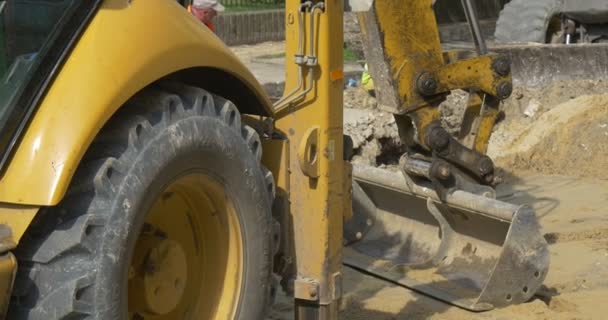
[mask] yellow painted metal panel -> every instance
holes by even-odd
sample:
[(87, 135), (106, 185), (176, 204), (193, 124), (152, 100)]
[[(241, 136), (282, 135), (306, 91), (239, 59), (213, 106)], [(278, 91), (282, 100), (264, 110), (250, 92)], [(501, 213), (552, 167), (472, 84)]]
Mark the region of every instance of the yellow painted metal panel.
[(60, 201), (81, 158), (98, 131), (116, 110), (130, 97), (139, 90), (156, 80), (175, 71), (195, 67), (213, 67), (227, 71), (249, 86), (263, 103), (270, 104), (256, 80), (221, 41), (175, 1), (159, 0), (107, 0), (103, 5), (84, 33), (48, 91), (0, 182), (0, 202), (40, 205), (54, 205)]
[(4, 225), (9, 228), (11, 234), (9, 239), (4, 239), (12, 242), (16, 246), (34, 218), (39, 210), (39, 207), (29, 206), (25, 206), (2, 204), (0, 207), (0, 225)]
[[(343, 2), (339, 0), (327, 0), (324, 11), (317, 10), (315, 16), (314, 54), (318, 57), (318, 65), (313, 70), (314, 85), (302, 99), (278, 112), (277, 128), (286, 135), (290, 142), (289, 180), (290, 190), (290, 209), (293, 221), (298, 279), (296, 283), (296, 292), (303, 296), (296, 295), (296, 298), (314, 301), (327, 306), (336, 300), (340, 291), (339, 284), (342, 256), (342, 225), (344, 210), (344, 197), (350, 197), (345, 193), (343, 181), (345, 177), (343, 155), (343, 115), (342, 102), (343, 80), (340, 74), (343, 67), (342, 48), (343, 39), (342, 28)], [(296, 0), (288, 0), (286, 6), (286, 54), (288, 62), (297, 53), (299, 29), (297, 15), (300, 2)], [(318, 173), (306, 175), (302, 168), (302, 157), (296, 157), (299, 149), (311, 128), (316, 128), (317, 135), (314, 148), (316, 156), (308, 154), (305, 158), (315, 159)], [(287, 63), (286, 93), (298, 87), (298, 66), (292, 63)], [(308, 56), (310, 48), (310, 15), (304, 19), (305, 31), (304, 51)], [(309, 69), (305, 68), (305, 89), (309, 89), (308, 75)]]
[(0, 319), (4, 319), (8, 310), (11, 295), (10, 293), (12, 290), (17, 270), (17, 260), (13, 254), (9, 252), (1, 256), (0, 257)]

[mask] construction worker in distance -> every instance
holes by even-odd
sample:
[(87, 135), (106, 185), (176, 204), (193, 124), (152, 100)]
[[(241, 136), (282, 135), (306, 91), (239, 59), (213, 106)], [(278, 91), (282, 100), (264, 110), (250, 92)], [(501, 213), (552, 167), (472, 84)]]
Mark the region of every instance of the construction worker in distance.
[(373, 80), (370, 74), (369, 74), (367, 62), (364, 66), (364, 70), (361, 77), (361, 84), (362, 86), (370, 95), (375, 97), (375, 93)]
[(224, 6), (220, 4), (217, 0), (193, 0), (192, 4), (190, 5), (189, 10), (194, 16), (204, 24), (212, 31), (214, 31), (213, 18), (217, 16), (218, 12), (222, 12), (225, 10)]

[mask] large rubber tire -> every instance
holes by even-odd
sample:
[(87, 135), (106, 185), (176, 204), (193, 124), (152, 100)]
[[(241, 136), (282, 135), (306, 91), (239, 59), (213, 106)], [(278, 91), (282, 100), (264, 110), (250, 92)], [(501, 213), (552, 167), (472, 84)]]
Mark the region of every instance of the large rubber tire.
[(146, 210), (165, 185), (184, 172), (200, 170), (214, 176), (223, 185), (234, 201), (242, 235), (244, 269), (236, 319), (263, 319), (271, 303), (272, 279), (272, 264), (276, 227), (270, 212), (274, 186), (272, 174), (261, 166), (261, 145), (259, 136), (252, 128), (242, 125), (238, 111), (231, 102), (200, 89), (178, 84), (168, 84), (147, 89), (129, 101), (101, 132), (87, 153), (75, 176), (67, 194), (60, 205), (41, 211), (17, 250), (19, 269), (8, 318), (15, 320), (87, 319), (102, 320), (127, 319), (127, 299), (126, 276), (135, 242), (142, 229)]
[(561, 0), (513, 0), (505, 5), (498, 18), (494, 35), (496, 42), (503, 43), (529, 42), (544, 43), (551, 42), (546, 40), (548, 40), (547, 32), (551, 19), (561, 10)]

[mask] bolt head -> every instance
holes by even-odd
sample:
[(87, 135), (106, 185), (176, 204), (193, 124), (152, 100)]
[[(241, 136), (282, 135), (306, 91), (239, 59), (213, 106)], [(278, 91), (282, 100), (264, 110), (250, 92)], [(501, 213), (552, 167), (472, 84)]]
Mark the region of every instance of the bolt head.
[(478, 167), (480, 173), (484, 175), (491, 173), (494, 169), (494, 165), (492, 160), (489, 157), (485, 156), (484, 157), (480, 159)]
[(316, 297), (318, 293), (316, 288), (311, 288), (310, 292), (309, 293), (312, 298), (315, 298)]
[(448, 165), (444, 165), (440, 166), (438, 171), (439, 177), (439, 178), (444, 179), (448, 179), (451, 175), (451, 170)]
[(511, 69), (511, 63), (509, 59), (505, 57), (502, 57), (495, 60), (492, 65), (493, 70), (499, 75), (503, 77), (507, 76), (510, 73)]
[(513, 89), (511, 83), (506, 81), (502, 81), (504, 82), (499, 83), (496, 88), (497, 96), (500, 100), (503, 100), (507, 98), (511, 95)]
[(421, 95), (426, 96), (434, 95), (436, 92), (438, 87), (438, 83), (434, 76), (431, 73), (425, 72), (420, 75), (416, 81), (416, 86), (418, 91)]
[(428, 138), (428, 144), (430, 148), (437, 151), (441, 151), (445, 149), (449, 146), (450, 141), (450, 137), (449, 133), (439, 126), (435, 126), (429, 131)]

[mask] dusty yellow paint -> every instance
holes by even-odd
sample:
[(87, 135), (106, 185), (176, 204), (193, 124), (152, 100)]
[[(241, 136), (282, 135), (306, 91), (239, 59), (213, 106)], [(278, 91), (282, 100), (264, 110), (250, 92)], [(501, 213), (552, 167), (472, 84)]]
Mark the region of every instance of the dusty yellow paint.
[(319, 132), (319, 126), (313, 126), (308, 129), (301, 140), (299, 144), (297, 156), (301, 171), (307, 176), (311, 178), (319, 178), (319, 160), (317, 146), (318, 148)]
[(424, 147), (428, 148), (426, 135), (428, 126), (432, 123), (440, 119), (440, 115), (439, 108), (435, 106), (427, 106), (416, 110), (408, 114), (416, 129), (417, 137), (417, 142)]
[(344, 163), (345, 171), (344, 169), (343, 193), (349, 196), (343, 196), (343, 204), (344, 208), (343, 211), (344, 221), (348, 221), (353, 217), (352, 194), (352, 172), (353, 168), (350, 162), (345, 161)]
[[(469, 95), (469, 101), (464, 113), (460, 135), (460, 142), (467, 147), (477, 151), (482, 154), (486, 153), (490, 137), (495, 123), (498, 116), (498, 102), (485, 95), (481, 92), (476, 92)], [(482, 105), (485, 106), (482, 112)]]
[[(372, 10), (367, 13), (360, 13), (359, 18), (368, 49), (367, 61), (380, 102), (387, 111), (399, 114), (426, 103), (423, 98), (415, 91), (415, 84), (416, 76), (422, 71), (433, 71), (436, 67), (445, 65), (434, 13), (431, 0), (413, 0), (409, 1), (395, 0), (374, 1)], [(391, 103), (384, 103), (383, 99), (389, 99)]]
[[(498, 91), (502, 89), (500, 95), (506, 94), (511, 83), (511, 74), (502, 70), (500, 75), (493, 67), (497, 59), (502, 59), (501, 55), (493, 54), (478, 57), (470, 51), (458, 51), (442, 52), (436, 20), (433, 10), (433, 0), (384, 0), (374, 2), (371, 12), (360, 13), (358, 17), (366, 45), (367, 60), (371, 74), (374, 79), (374, 89), (377, 93), (379, 108), (397, 115), (401, 138), (406, 143), (415, 142), (427, 148), (426, 139), (426, 130), (429, 124), (439, 119), (438, 105), (451, 90), (460, 89), (470, 90), (475, 93), (499, 96)], [(497, 114), (496, 108), (486, 108), (482, 119), (476, 119), (479, 115), (481, 101), (471, 104), (467, 110), (471, 123), (478, 125), (475, 137), (465, 137), (472, 142), (466, 145), (484, 154)], [(413, 130), (408, 129), (411, 125), (405, 117), (412, 118)], [(426, 84), (422, 89), (419, 85), (419, 79), (427, 79), (420, 82)]]
[(498, 116), (498, 110), (493, 108), (487, 110), (482, 116), (480, 120), (479, 128), (476, 136), (474, 148), (477, 151), (482, 154), (486, 153), (488, 145), (496, 120)]
[[(342, 100), (343, 80), (332, 75), (337, 70), (341, 70), (343, 65), (341, 44), (343, 40), (342, 29), (343, 1), (339, 0), (330, 0), (325, 3), (325, 12), (317, 11), (315, 18), (315, 24), (318, 28), (315, 54), (318, 58), (319, 65), (314, 69), (314, 87), (307, 95), (277, 116), (276, 127), (289, 139), (289, 175), (290, 213), (293, 219), (293, 225), (298, 278), (318, 284), (318, 295), (303, 298), (327, 305), (335, 301), (340, 290), (335, 274), (341, 272), (342, 228), (345, 201), (350, 201), (350, 195), (345, 193), (344, 186), (345, 171), (343, 156)], [(317, 154), (318, 178), (311, 178), (302, 171), (297, 156), (299, 147), (307, 131), (314, 127), (318, 127)], [(298, 50), (298, 23), (294, 20), (294, 24), (286, 24), (286, 48), (287, 62)], [(297, 86), (298, 66), (288, 62), (286, 73), (286, 93)], [(286, 4), (286, 17), (296, 16), (300, 1), (296, 0), (288, 0)], [(309, 34), (309, 15), (305, 20), (305, 51), (307, 55), (310, 47)], [(277, 186), (284, 189), (280, 182)]]
[(16, 274), (17, 268), (17, 261), (14, 255), (10, 252), (0, 256), (0, 292), (4, 294), (0, 294), (0, 318), (5, 318), (9, 305), (11, 296), (10, 293), (12, 289)]
[(269, 106), (269, 102), (253, 76), (223, 44), (220, 40), (174, 1), (160, 0), (131, 1), (121, 0), (107, 0), (103, 5), (78, 42), (41, 104), (0, 182), (0, 202), (36, 205), (56, 205), (62, 198), (83, 154), (101, 127), (126, 100), (143, 87), (160, 78), (175, 71), (195, 67), (215, 67), (229, 72), (245, 83), (258, 94), (258, 98)]
[(511, 83), (511, 75), (503, 77), (496, 74), (492, 69), (492, 64), (498, 56), (482, 56), (473, 58), (460, 60), (446, 65), (438, 69), (435, 74), (439, 83), (438, 92), (444, 92), (456, 89), (465, 88), (476, 88), (493, 96), (497, 96), (496, 89), (499, 83), (506, 82)]
[(9, 240), (13, 242), (15, 246), (18, 244), (21, 238), (39, 210), (39, 207), (2, 204), (0, 207), (0, 224), (8, 226), (11, 231), (11, 236)]
[[(473, 88), (495, 96), (498, 84), (511, 83), (511, 75), (501, 76), (492, 69), (492, 64), (500, 55), (490, 55), (473, 58), (470, 52), (462, 51), (442, 52), (437, 24), (431, 0), (385, 0), (374, 2), (372, 10), (367, 13), (359, 13), (358, 17), (366, 45), (367, 60), (380, 106), (383, 110), (397, 114), (404, 114), (423, 107), (431, 107), (438, 95), (447, 93), (451, 90), (458, 89)], [(436, 88), (434, 92), (425, 97), (418, 89), (417, 80), (424, 73), (436, 81)]]

